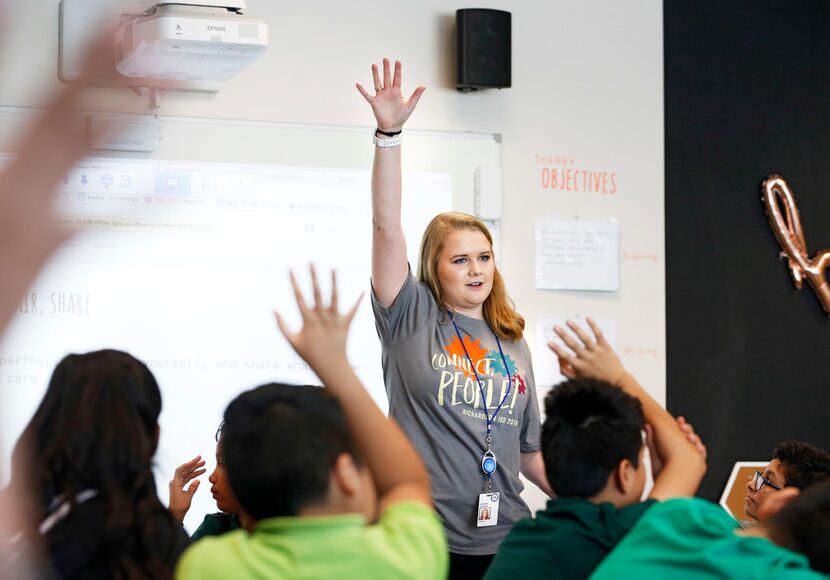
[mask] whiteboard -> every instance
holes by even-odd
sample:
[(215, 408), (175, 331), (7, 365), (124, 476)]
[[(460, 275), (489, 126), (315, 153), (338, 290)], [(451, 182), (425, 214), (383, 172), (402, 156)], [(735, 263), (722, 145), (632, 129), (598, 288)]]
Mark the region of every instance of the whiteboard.
[[(314, 261), (321, 270), (338, 269), (342, 304), (369, 290), (371, 234), (369, 183), (372, 149), (369, 130), (163, 118), (164, 141), (158, 152), (149, 156), (127, 155), (88, 158), (67, 173), (55, 196), (62, 218), (83, 231), (54, 256), (22, 301), (8, 333), (0, 341), (1, 424), (3, 461), (7, 464), (10, 449), (41, 397), (55, 363), (65, 354), (108, 347), (123, 349), (148, 363), (162, 387), (163, 401), (157, 480), (160, 496), (166, 501), (166, 484), (178, 464), (202, 453), (212, 470), (213, 437), (225, 406), (238, 392), (266, 382), (319, 383), (276, 330), (272, 311), (278, 308), (295, 327), (299, 321), (288, 284), (288, 269), (295, 269), (305, 283), (308, 262)], [(422, 230), (435, 213), (455, 208), (472, 210), (474, 167), (499, 161), (499, 142), (493, 135), (408, 134), (404, 156), (404, 225), (412, 264), (415, 260)], [(379, 406), (386, 408), (378, 343), (367, 295), (352, 327), (349, 358)], [(191, 531), (215, 507), (205, 481), (185, 522)], [(5, 131), (25, 117), (6, 110)]]

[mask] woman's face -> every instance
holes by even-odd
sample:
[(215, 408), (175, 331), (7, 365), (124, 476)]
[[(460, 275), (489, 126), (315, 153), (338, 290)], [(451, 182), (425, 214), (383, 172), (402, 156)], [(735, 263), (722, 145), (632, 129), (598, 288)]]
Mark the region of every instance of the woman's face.
[(217, 442), (216, 451), (216, 467), (209, 477), (209, 481), (212, 485), (210, 490), (219, 510), (226, 513), (237, 514), (241, 514), (242, 510), (232, 492), (224, 466), (223, 449), (222, 441)]
[(482, 305), (491, 292), (495, 270), (491, 246), (485, 235), (479, 230), (462, 229), (451, 232), (446, 238), (443, 250), (439, 256), (437, 270), (439, 283), (447, 306), (462, 314), (476, 318), (482, 318)]

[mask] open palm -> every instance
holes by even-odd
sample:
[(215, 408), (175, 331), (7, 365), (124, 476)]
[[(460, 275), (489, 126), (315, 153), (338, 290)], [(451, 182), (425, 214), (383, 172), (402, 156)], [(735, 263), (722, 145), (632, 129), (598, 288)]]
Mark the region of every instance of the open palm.
[(394, 75), (392, 75), (389, 58), (383, 58), (383, 80), (381, 81), (378, 65), (372, 64), (372, 70), (375, 93), (372, 97), (367, 90), (359, 83), (356, 84), (357, 89), (371, 106), (377, 122), (377, 127), (382, 131), (392, 132), (399, 131), (412, 113), (425, 89), (424, 85), (417, 87), (409, 98), (405, 99), (401, 90), (402, 76), (402, 67), (400, 61), (395, 61)]

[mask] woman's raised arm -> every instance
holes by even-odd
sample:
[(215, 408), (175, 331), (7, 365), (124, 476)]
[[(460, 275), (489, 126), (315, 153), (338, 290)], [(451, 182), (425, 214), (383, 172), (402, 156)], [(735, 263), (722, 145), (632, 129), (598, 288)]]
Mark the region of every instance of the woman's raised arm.
[[(400, 145), (382, 147), (380, 143), (375, 149), (371, 183), (373, 223), (372, 285), (376, 296), (381, 304), (388, 307), (392, 304), (404, 283), (408, 272), (406, 245), (401, 223), (401, 202), (402, 186)], [(395, 61), (393, 76), (389, 59), (383, 58), (383, 79), (376, 64), (371, 65), (375, 92), (374, 97), (358, 82), (357, 89), (371, 106), (380, 132), (394, 134), (402, 131), (403, 126), (413, 111), (426, 87), (419, 86), (407, 100), (401, 92), (402, 69), (400, 61)], [(378, 139), (389, 141), (391, 137), (378, 132)]]

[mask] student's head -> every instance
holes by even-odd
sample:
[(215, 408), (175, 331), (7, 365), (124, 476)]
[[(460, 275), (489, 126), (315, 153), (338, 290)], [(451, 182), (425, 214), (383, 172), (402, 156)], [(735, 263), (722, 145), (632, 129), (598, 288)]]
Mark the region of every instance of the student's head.
[(111, 490), (118, 493), (152, 481), (152, 459), (158, 443), (158, 420), (161, 410), (161, 394), (155, 379), (147, 366), (127, 353), (113, 350), (103, 350), (80, 355), (71, 354), (62, 359), (54, 370), (45, 395), (21, 437), (21, 441), (29, 445), (31, 467), (35, 476), (33, 483), (39, 487), (44, 501), (48, 502), (57, 494), (73, 495), (90, 487), (105, 494)]
[(214, 470), (209, 477), (209, 481), (211, 484), (211, 493), (220, 511), (231, 514), (240, 514), (242, 511), (231, 488), (224, 463), (224, 447), (223, 443), (224, 421), (219, 427), (216, 433), (216, 446), (215, 457), (216, 465)]
[(795, 487), (802, 490), (813, 484), (830, 476), (830, 453), (804, 442), (794, 441), (785, 441), (774, 448), (771, 460), (760, 475), (752, 474), (747, 483), (747, 492), (744, 504), (747, 517), (758, 520), (758, 510), (768, 497), (787, 486)]
[[(768, 531), (770, 539), (777, 544), (805, 555), (809, 560), (811, 568), (825, 574), (830, 574), (830, 480), (826, 479), (809, 487), (799, 494), (797, 488), (788, 487), (765, 503), (761, 508), (763, 525)], [(777, 511), (771, 505), (775, 503), (782, 505)], [(771, 512), (767, 519), (765, 512)]]
[(172, 544), (159, 545), (170, 539), (173, 528), (173, 520), (157, 499), (152, 463), (158, 442), (158, 420), (162, 405), (159, 387), (148, 367), (127, 353), (113, 350), (67, 355), (55, 368), (42, 401), (22, 434), (15, 450), (15, 470), (30, 488), (36, 518), (42, 518), (56, 497), (72, 502), (82, 492), (93, 490), (107, 512), (102, 522), (108, 550), (99, 557), (110, 561), (115, 575), (161, 575), (168, 573), (160, 563)]
[(374, 487), (368, 471), (356, 455), (343, 411), (338, 401), (319, 387), (276, 384), (267, 384), (241, 394), (229, 404), (224, 417), (223, 441), (225, 467), (235, 496), (246, 513), (255, 520), (284, 516), (294, 516), (312, 513), (363, 513), (369, 520), (374, 519), (376, 498)]
[(492, 236), (483, 222), (473, 216), (457, 212), (450, 212), (437, 215), (426, 228), (421, 243), (418, 278), (430, 288), (438, 304), (464, 311), (481, 306), (484, 317), (499, 338), (515, 340), (521, 337), (524, 327), (524, 320), (514, 309), (508, 297), (503, 280), (495, 265)]
[(620, 506), (638, 502), (644, 488), (646, 476), (642, 458), (644, 446), (641, 432), (645, 424), (641, 405), (638, 400), (606, 382), (592, 379), (576, 379), (566, 381), (554, 387), (545, 398), (546, 417), (542, 428), (542, 452), (548, 481), (559, 497), (600, 498)]

